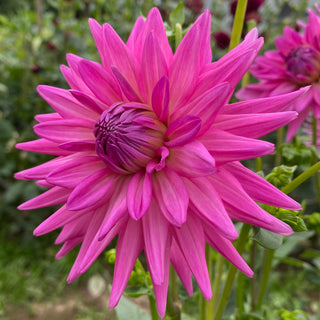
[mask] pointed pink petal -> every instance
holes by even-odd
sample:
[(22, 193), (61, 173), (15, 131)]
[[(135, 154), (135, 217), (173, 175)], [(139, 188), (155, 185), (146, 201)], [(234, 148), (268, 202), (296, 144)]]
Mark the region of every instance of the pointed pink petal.
[(192, 296), (193, 292), (192, 278), (192, 274), (190, 269), (181, 251), (174, 238), (173, 237), (170, 253), (170, 258), (171, 262), (179, 277), (189, 296)]
[(169, 82), (167, 77), (163, 76), (158, 82), (155, 86), (152, 93), (152, 106), (153, 110), (159, 119), (159, 120), (165, 122), (163, 123), (167, 123), (168, 119), (169, 110), (168, 105), (169, 107)]
[(144, 238), (144, 248), (145, 254), (147, 258), (149, 270), (151, 274), (152, 278), (153, 284), (160, 285), (164, 282), (165, 274), (165, 258), (166, 248), (168, 240), (168, 235), (169, 225), (167, 221), (163, 216), (155, 200), (151, 201), (149, 209), (142, 219), (143, 232)]
[(77, 101), (68, 90), (53, 87), (44, 85), (39, 85), (37, 88), (38, 92), (45, 101), (56, 111), (64, 118), (68, 119), (79, 118), (89, 119), (95, 121), (98, 116), (99, 116), (96, 111), (91, 109)]
[(91, 96), (80, 91), (74, 90), (69, 90), (69, 91), (75, 99), (79, 101), (82, 104), (88, 106), (90, 106), (90, 109), (95, 110), (99, 116), (103, 111), (104, 111), (107, 109), (107, 105), (98, 100)]
[(95, 235), (87, 249), (87, 251), (83, 257), (82, 261), (79, 267), (79, 272), (82, 274), (86, 272), (92, 264), (98, 257), (106, 248), (109, 244), (120, 231), (124, 225), (126, 221), (126, 219), (122, 219), (113, 227), (103, 239), (100, 239), (99, 234), (99, 232), (96, 232)]
[(297, 132), (310, 113), (311, 112), (311, 108), (309, 107), (307, 107), (299, 113), (298, 117), (289, 124), (288, 129), (287, 137), (286, 138), (287, 142), (291, 141), (291, 140)]
[(82, 237), (78, 237), (71, 240), (66, 241), (56, 255), (55, 259), (60, 259), (67, 254), (75, 247), (82, 242)]
[(109, 205), (107, 210), (106, 215), (99, 232), (99, 240), (103, 240), (103, 239), (108, 233), (118, 222), (127, 212), (127, 200), (126, 202), (128, 185), (130, 181), (130, 178), (126, 178), (121, 184), (120, 181), (118, 187), (115, 191), (109, 202)]
[(34, 117), (36, 121), (41, 122), (51, 121), (56, 120), (62, 120), (63, 118), (57, 113), (49, 113), (45, 114), (39, 114)]
[(150, 104), (151, 101), (152, 91), (154, 87), (157, 83), (163, 76), (167, 76), (168, 72), (168, 68), (164, 57), (161, 50), (158, 39), (154, 33), (150, 33), (147, 37), (144, 46), (142, 56), (140, 76), (139, 87), (141, 95), (145, 103)]
[(228, 101), (232, 93), (231, 86), (227, 83), (222, 83), (206, 91), (195, 99), (190, 103), (180, 108), (173, 116), (173, 118), (184, 114), (188, 114), (198, 116), (202, 121), (202, 125), (200, 131), (198, 135), (201, 135), (209, 129), (214, 122), (216, 116), (220, 110)]
[(76, 279), (81, 275), (81, 269), (80, 267), (85, 256), (92, 251), (96, 252), (95, 248), (93, 248), (89, 251), (90, 246), (100, 227), (102, 219), (104, 218), (104, 211), (101, 207), (96, 211), (94, 212), (88, 220), (88, 224), (86, 232), (82, 242), (82, 244), (76, 259), (68, 276), (67, 281), (69, 283), (73, 282)]
[(102, 59), (104, 67), (111, 73), (111, 66), (114, 66), (125, 77), (132, 87), (134, 91), (138, 91), (137, 78), (136, 80), (137, 69), (136, 65), (137, 63), (134, 56), (128, 49), (126, 45), (109, 24), (104, 24), (103, 27), (103, 59)]
[(307, 92), (310, 89), (307, 87), (296, 91), (284, 94), (277, 96), (270, 97), (239, 102), (227, 105), (221, 110), (221, 113), (230, 114), (238, 114), (257, 113), (278, 112), (288, 110), (292, 110), (291, 106), (295, 101), (298, 97)]
[(85, 156), (83, 157), (78, 157), (67, 162), (59, 166), (50, 172), (50, 173), (47, 177), (48, 182), (62, 187), (73, 189), (85, 178), (97, 171), (106, 168), (106, 164), (102, 161), (100, 157), (94, 156)]
[(109, 169), (102, 169), (92, 174), (80, 182), (72, 192), (69, 197), (67, 203), (68, 209), (72, 211), (79, 210), (90, 207), (97, 203), (100, 200), (107, 195), (113, 184), (115, 178), (115, 174), (111, 173)]
[(205, 146), (217, 162), (227, 162), (232, 161), (249, 159), (254, 158), (273, 153), (274, 151), (274, 144), (260, 140), (248, 138), (231, 134), (218, 129), (212, 128), (203, 136), (199, 139)]
[(192, 179), (194, 180), (184, 179), (187, 186), (190, 198), (190, 208), (199, 216), (215, 227), (218, 232), (229, 239), (233, 240), (237, 238), (238, 234), (234, 226), (232, 221), (229, 216), (224, 207), (224, 205), (218, 193), (211, 183), (205, 178)]
[(292, 110), (287, 112), (283, 112), (260, 114), (228, 114), (226, 115), (222, 114), (217, 117), (214, 124), (214, 128), (224, 130), (235, 135), (239, 135), (250, 138), (258, 138), (276, 130), (277, 129), (285, 125), (289, 122), (297, 118), (298, 114)]
[(64, 203), (67, 199), (70, 193), (70, 190), (64, 188), (58, 187), (54, 187), (36, 197), (26, 202), (25, 202), (18, 207), (19, 210), (28, 210), (57, 205)]
[(148, 209), (151, 201), (152, 193), (152, 187), (150, 175), (142, 171), (138, 171), (138, 172), (134, 174), (128, 186), (127, 195), (127, 204), (129, 213), (132, 218), (136, 220), (140, 219), (144, 215)]
[(211, 62), (210, 30), (211, 18), (209, 11), (204, 12), (192, 26), (182, 40), (175, 53), (169, 73), (170, 91), (170, 100), (171, 110), (178, 100), (182, 100), (185, 95), (190, 95), (194, 88), (196, 80), (202, 67), (206, 64)]
[(202, 226), (198, 219), (195, 218), (190, 214), (186, 223), (182, 225), (180, 229), (175, 228), (175, 237), (180, 248), (183, 253), (188, 264), (197, 282), (202, 293), (206, 300), (210, 300), (212, 296), (211, 285), (206, 262), (205, 253), (205, 243), (203, 227)]
[(63, 205), (62, 207), (50, 216), (44, 221), (34, 230), (33, 234), (36, 236), (40, 236), (50, 232), (63, 226), (77, 219), (83, 215), (90, 213), (90, 211), (86, 210), (74, 211), (70, 211), (66, 209), (66, 205)]
[(170, 148), (170, 156), (167, 161), (167, 166), (175, 171), (181, 175), (187, 177), (194, 177), (205, 176), (210, 175), (216, 172), (215, 160), (201, 142), (195, 140), (185, 145), (177, 147)]
[(110, 106), (114, 103), (122, 100), (122, 97), (120, 89), (114, 80), (113, 76), (109, 73), (98, 63), (86, 60), (82, 60), (80, 63), (80, 74), (83, 80), (94, 95), (98, 99), (108, 106)]
[(190, 141), (196, 136), (200, 129), (201, 125), (201, 120), (199, 117), (192, 115), (183, 115), (170, 123), (165, 134), (166, 146), (173, 147), (183, 145)]
[(158, 313), (161, 318), (164, 318), (166, 311), (167, 300), (168, 288), (169, 279), (170, 257), (170, 245), (171, 244), (167, 243), (166, 250), (164, 256), (164, 278), (163, 282), (159, 285), (155, 284), (153, 277), (152, 279), (154, 292), (156, 300), (156, 304)]
[(94, 140), (91, 140), (87, 141), (76, 141), (64, 143), (59, 145), (60, 148), (67, 151), (78, 152), (86, 152), (95, 153), (96, 148), (96, 144)]
[(206, 224), (205, 229), (206, 239), (211, 247), (212, 247), (216, 250), (233, 264), (242, 272), (249, 277), (253, 277), (253, 272), (243, 259), (239, 254), (232, 244), (231, 241), (225, 238), (218, 233), (212, 228)]
[(189, 197), (187, 189), (183, 181), (178, 174), (177, 174), (172, 170), (168, 168), (164, 168), (155, 175), (152, 176), (153, 180), (153, 185), (156, 198), (161, 210), (166, 217), (171, 222), (175, 221), (174, 225), (180, 226), (182, 224), (186, 221), (188, 205), (189, 201)]
[(66, 150), (60, 149), (58, 143), (45, 139), (37, 139), (39, 140), (30, 141), (16, 144), (16, 148), (22, 150), (26, 151), (33, 152), (48, 154), (60, 156), (61, 155), (68, 155), (71, 153), (70, 152)]
[(103, 66), (104, 65), (107, 63), (104, 58), (104, 51), (103, 47), (104, 45), (103, 40), (104, 42), (103, 35), (103, 29), (101, 25), (94, 19), (90, 17), (88, 21), (90, 29), (98, 50)]
[(116, 67), (112, 66), (111, 68), (113, 73), (119, 84), (121, 88), (123, 93), (128, 100), (132, 102), (142, 102), (142, 100), (137, 92), (131, 85), (125, 77)]
[(290, 210), (301, 210), (301, 205), (289, 197), (258, 175), (245, 167), (241, 163), (237, 162), (229, 163), (224, 166), (224, 167), (239, 180), (242, 186), (249, 196), (253, 198), (255, 201), (278, 207), (283, 208)]
[(131, 31), (131, 32), (127, 41), (127, 45), (128, 49), (132, 52), (140, 51), (140, 49), (142, 53), (142, 49), (139, 48), (139, 46), (137, 46), (138, 40), (142, 33), (144, 29), (145, 22), (143, 18), (142, 16), (138, 17)]
[(74, 119), (61, 120), (53, 121), (49, 121), (37, 124), (34, 128), (35, 133), (41, 137), (60, 143), (83, 140), (96, 140), (93, 133), (94, 123), (90, 121), (83, 119), (76, 118)]
[(120, 233), (118, 239), (116, 257), (113, 281), (109, 302), (109, 307), (115, 307), (118, 303), (123, 292), (125, 288), (136, 260), (143, 248), (143, 239), (140, 220), (136, 221), (132, 219), (129, 219), (127, 226), (122, 228), (124, 229)]

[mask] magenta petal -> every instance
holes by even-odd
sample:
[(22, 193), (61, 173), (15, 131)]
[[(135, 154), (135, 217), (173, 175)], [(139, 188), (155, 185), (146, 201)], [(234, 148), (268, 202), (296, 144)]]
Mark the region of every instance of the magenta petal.
[(56, 255), (55, 259), (60, 259), (67, 254), (75, 247), (82, 242), (83, 238), (82, 237), (79, 237), (66, 241)]
[(289, 122), (297, 118), (298, 114), (294, 111), (290, 111), (286, 112), (282, 112), (261, 114), (235, 114), (219, 115), (215, 121), (214, 128), (224, 130), (236, 135), (239, 135), (250, 138), (258, 138), (269, 133), (274, 131), (279, 128), (285, 125)]
[(225, 238), (219, 234), (212, 228), (210, 226), (206, 226), (205, 229), (206, 239), (210, 245), (212, 247), (216, 250), (233, 264), (242, 272), (248, 276), (253, 278), (253, 272), (243, 259), (238, 252), (234, 247), (231, 242), (231, 241)]
[(169, 82), (167, 77), (163, 76), (158, 82), (155, 86), (152, 93), (152, 106), (153, 110), (159, 119), (165, 123), (167, 123), (168, 119), (169, 111)]
[(131, 31), (130, 35), (128, 39), (127, 44), (128, 49), (132, 52), (140, 51), (141, 50), (138, 44), (138, 40), (142, 33), (144, 29), (145, 22), (142, 16), (138, 17)]
[(189, 201), (189, 197), (187, 189), (183, 181), (177, 173), (172, 170), (168, 168), (164, 168), (155, 175), (153, 175), (153, 184), (155, 195), (161, 210), (168, 220), (177, 226), (181, 225), (186, 221), (188, 205)]
[(153, 277), (152, 279), (154, 292), (156, 300), (156, 304), (158, 313), (161, 318), (164, 318), (166, 311), (167, 300), (168, 288), (169, 279), (170, 257), (170, 244), (168, 243), (166, 247), (166, 251), (164, 255), (164, 278), (163, 282), (159, 285), (155, 284)]
[(61, 120), (53, 121), (49, 121), (38, 124), (34, 126), (34, 130), (36, 134), (44, 138), (60, 143), (83, 140), (95, 140), (93, 132), (94, 123), (90, 121), (82, 119), (77, 118), (73, 119)]
[(174, 147), (170, 149), (170, 156), (167, 161), (168, 167), (174, 170), (181, 175), (187, 177), (197, 177), (210, 175), (216, 172), (215, 160), (202, 143), (196, 140), (193, 141), (183, 146)]
[(244, 189), (255, 201), (267, 204), (273, 206), (284, 208), (290, 210), (301, 210), (301, 205), (289, 197), (258, 175), (245, 167), (241, 163), (237, 162), (233, 162), (225, 165), (229, 172), (233, 174), (240, 182)]
[(154, 87), (157, 83), (163, 76), (167, 76), (168, 72), (168, 68), (164, 57), (161, 50), (157, 37), (151, 32), (147, 37), (144, 46), (142, 55), (141, 68), (141, 74), (139, 83), (139, 87), (141, 95), (146, 104), (150, 104), (151, 100), (152, 91)]
[(92, 174), (80, 182), (75, 188), (70, 195), (67, 202), (68, 209), (72, 211), (79, 210), (90, 207), (94, 205), (105, 196), (106, 196), (113, 184), (115, 178), (115, 174), (111, 173), (109, 169), (102, 169)]
[(48, 104), (50, 104), (54, 110), (55, 110), (64, 118), (70, 119), (82, 117), (81, 118), (96, 120), (97, 115), (96, 111), (90, 109), (86, 106), (83, 105), (74, 98), (68, 90), (47, 86), (43, 85), (39, 85), (37, 88), (38, 92), (44, 100), (46, 100)]
[(143, 217), (142, 221), (144, 240), (145, 245), (144, 248), (148, 263), (150, 273), (152, 278), (153, 284), (160, 285), (164, 282), (165, 274), (165, 256), (168, 239), (168, 235), (169, 225), (167, 221), (163, 216), (155, 200), (153, 200), (147, 212)]
[(70, 152), (59, 148), (59, 144), (55, 142), (45, 139), (39, 139), (37, 140), (21, 143), (16, 144), (16, 148), (22, 150), (33, 152), (39, 152), (47, 154), (56, 155), (58, 156), (63, 155), (68, 155), (71, 153)]
[(136, 260), (143, 248), (143, 239), (140, 220), (136, 221), (130, 218), (126, 227), (123, 227), (122, 232), (120, 232), (117, 245), (117, 249), (115, 265), (113, 280), (109, 303), (109, 307), (115, 307), (118, 303), (123, 292), (125, 288)]
[(105, 219), (102, 224), (99, 233), (99, 240), (103, 240), (103, 239), (108, 233), (119, 221), (127, 212), (127, 200), (126, 202), (128, 184), (131, 179), (125, 179), (121, 184), (120, 182), (118, 187), (115, 191), (109, 202), (108, 209), (107, 208)]
[(199, 139), (205, 146), (215, 159), (218, 162), (227, 162), (232, 161), (249, 159), (266, 155), (274, 152), (274, 144), (260, 140), (243, 137), (231, 134), (218, 129), (210, 129), (206, 134)]
[(132, 218), (136, 220), (140, 219), (147, 211), (151, 201), (152, 193), (152, 187), (150, 175), (142, 171), (138, 171), (138, 172), (134, 174), (129, 184), (127, 192), (127, 204), (129, 213)]
[(88, 106), (90, 106), (90, 109), (94, 110), (98, 113), (97, 117), (105, 110), (107, 109), (107, 105), (82, 92), (75, 90), (69, 90), (69, 91), (73, 96), (76, 99), (82, 104)]
[(63, 205), (62, 207), (44, 221), (34, 230), (33, 234), (37, 236), (40, 236), (50, 232), (67, 224), (77, 219), (83, 215), (90, 213), (91, 212), (87, 210), (73, 211), (72, 212), (66, 209), (66, 205)]
[(48, 182), (57, 185), (67, 188), (75, 188), (82, 180), (95, 172), (100, 170), (106, 168), (105, 162), (101, 161), (100, 157), (94, 156), (85, 156), (83, 157), (78, 157), (67, 162), (61, 165), (52, 171), (50, 173), (47, 177)]
[(174, 238), (173, 237), (170, 253), (170, 258), (171, 262), (179, 277), (189, 296), (192, 296), (193, 292), (192, 278), (192, 274), (190, 269), (187, 263), (181, 250), (177, 244)]
[(197, 116), (202, 120), (202, 125), (199, 134), (200, 135), (207, 131), (211, 126), (214, 123), (216, 115), (219, 113), (221, 108), (227, 103), (230, 98), (232, 91), (230, 85), (227, 83), (222, 83), (214, 87), (211, 87), (202, 94), (198, 96), (193, 100), (189, 103), (179, 109), (174, 113), (173, 118), (177, 117), (184, 114), (189, 114)]
[(188, 142), (194, 138), (200, 130), (201, 124), (201, 120), (199, 117), (191, 115), (183, 115), (170, 123), (165, 134), (165, 138), (167, 141), (165, 142), (166, 146), (171, 147), (182, 145)]
[(194, 276), (205, 299), (210, 300), (212, 296), (211, 285), (206, 262), (205, 253), (205, 241), (203, 228), (200, 222), (191, 215), (189, 215), (188, 218), (187, 223), (183, 224), (180, 229), (175, 228), (175, 237), (180, 248), (183, 253), (188, 264)]
[(237, 238), (238, 234), (233, 224), (233, 223), (225, 209), (224, 205), (218, 192), (216, 191), (220, 189), (215, 188), (206, 178), (199, 178), (190, 180), (185, 178), (185, 182), (187, 186), (190, 198), (191, 207), (195, 213), (207, 222), (213, 225), (220, 234), (229, 239), (233, 240)]
[(111, 68), (113, 72), (113, 73), (117, 80), (121, 88), (123, 93), (128, 100), (134, 102), (142, 102), (142, 100), (139, 96), (139, 95), (131, 85), (125, 77), (116, 67), (112, 66)]
[(115, 82), (113, 76), (109, 73), (98, 63), (86, 60), (82, 60), (80, 63), (80, 73), (83, 80), (94, 95), (98, 99), (107, 105), (111, 105), (116, 102), (121, 101), (121, 97), (122, 97), (120, 89)]
[(57, 205), (64, 203), (67, 199), (70, 193), (70, 190), (64, 188), (58, 187), (54, 187), (36, 197), (26, 202), (25, 202), (18, 207), (19, 210), (28, 210)]

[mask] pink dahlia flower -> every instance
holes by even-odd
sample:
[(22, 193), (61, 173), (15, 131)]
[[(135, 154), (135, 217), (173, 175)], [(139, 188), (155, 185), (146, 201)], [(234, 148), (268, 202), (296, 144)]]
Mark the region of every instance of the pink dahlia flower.
[(260, 82), (256, 84), (251, 84), (237, 92), (237, 97), (244, 100), (272, 96), (292, 92), (306, 86), (311, 86), (310, 90), (291, 107), (299, 113), (298, 118), (290, 123), (287, 138), (290, 141), (312, 110), (316, 119), (320, 118), (320, 29), (320, 9), (317, 5), (317, 14), (313, 11), (309, 10), (309, 19), (307, 24), (302, 24), (304, 31), (303, 35), (288, 26), (285, 27), (283, 37), (277, 37), (275, 42), (278, 50), (268, 51), (262, 57), (258, 57), (255, 64), (251, 67), (250, 71)]
[(260, 208), (254, 201), (299, 211), (300, 205), (242, 165), (238, 161), (273, 153), (273, 144), (256, 139), (294, 119), (297, 112), (273, 112), (284, 108), (302, 94), (297, 92), (278, 97), (227, 104), (236, 85), (255, 58), (263, 43), (256, 30), (251, 31), (242, 43), (217, 62), (211, 63), (210, 32), (211, 20), (209, 10), (202, 14), (190, 29), (173, 55), (167, 39), (165, 29), (158, 10), (152, 8), (146, 20), (139, 17), (125, 45), (109, 24), (100, 25), (92, 18), (89, 22), (103, 64), (68, 54), (67, 59), (69, 66), (62, 66), (61, 70), (72, 89), (68, 90), (40, 85), (37, 92), (55, 109), (55, 113), (37, 115), (34, 130), (42, 139), (18, 144), (19, 149), (50, 154), (58, 157), (43, 164), (16, 174), (17, 179), (38, 180), (39, 185), (49, 189), (43, 194), (22, 204), (19, 208), (24, 211), (53, 205), (63, 206), (35, 229), (34, 234), (39, 236), (63, 226), (55, 244), (64, 244), (56, 256), (60, 259), (81, 242), (81, 247), (68, 278), (70, 283), (87, 270), (114, 237), (118, 236), (114, 276), (109, 305), (116, 306), (124, 290), (137, 257), (144, 250), (153, 285), (159, 314), (164, 317), (165, 312), (170, 262), (175, 269), (188, 293), (192, 294), (192, 273), (206, 299), (212, 298), (211, 287), (205, 257), (205, 241), (250, 277), (253, 273), (232, 245), (238, 235), (231, 219), (250, 223), (283, 235), (292, 234), (291, 228)]

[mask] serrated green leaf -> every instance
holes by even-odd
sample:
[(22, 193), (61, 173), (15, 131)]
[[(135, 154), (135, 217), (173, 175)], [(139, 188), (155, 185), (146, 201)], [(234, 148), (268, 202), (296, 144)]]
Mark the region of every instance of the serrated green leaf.
[(170, 23), (172, 27), (173, 28), (174, 28), (176, 24), (180, 24), (182, 26), (185, 20), (185, 17), (183, 8), (183, 4), (184, 3), (180, 2), (179, 3), (175, 9), (170, 13), (169, 18)]
[(282, 244), (283, 240), (283, 236), (264, 229), (258, 228), (254, 228), (258, 231), (254, 234), (252, 238), (262, 246), (269, 249), (273, 249), (274, 250), (279, 248)]

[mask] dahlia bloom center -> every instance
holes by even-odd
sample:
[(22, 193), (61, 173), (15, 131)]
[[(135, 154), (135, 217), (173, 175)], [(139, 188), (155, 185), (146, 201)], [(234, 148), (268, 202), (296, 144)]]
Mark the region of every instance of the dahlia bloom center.
[(285, 60), (287, 72), (293, 77), (294, 81), (301, 85), (305, 84), (310, 84), (319, 78), (320, 74), (320, 56), (318, 52), (314, 48), (306, 46), (300, 46), (292, 49), (287, 56)]
[(123, 173), (126, 172), (130, 173), (135, 172), (146, 166), (146, 165), (156, 154), (156, 150), (163, 145), (163, 138), (165, 129), (163, 124), (157, 120), (155, 115), (143, 104), (131, 103), (119, 103), (114, 105), (102, 113), (95, 125), (94, 132), (96, 139), (96, 152), (107, 165), (114, 171)]

